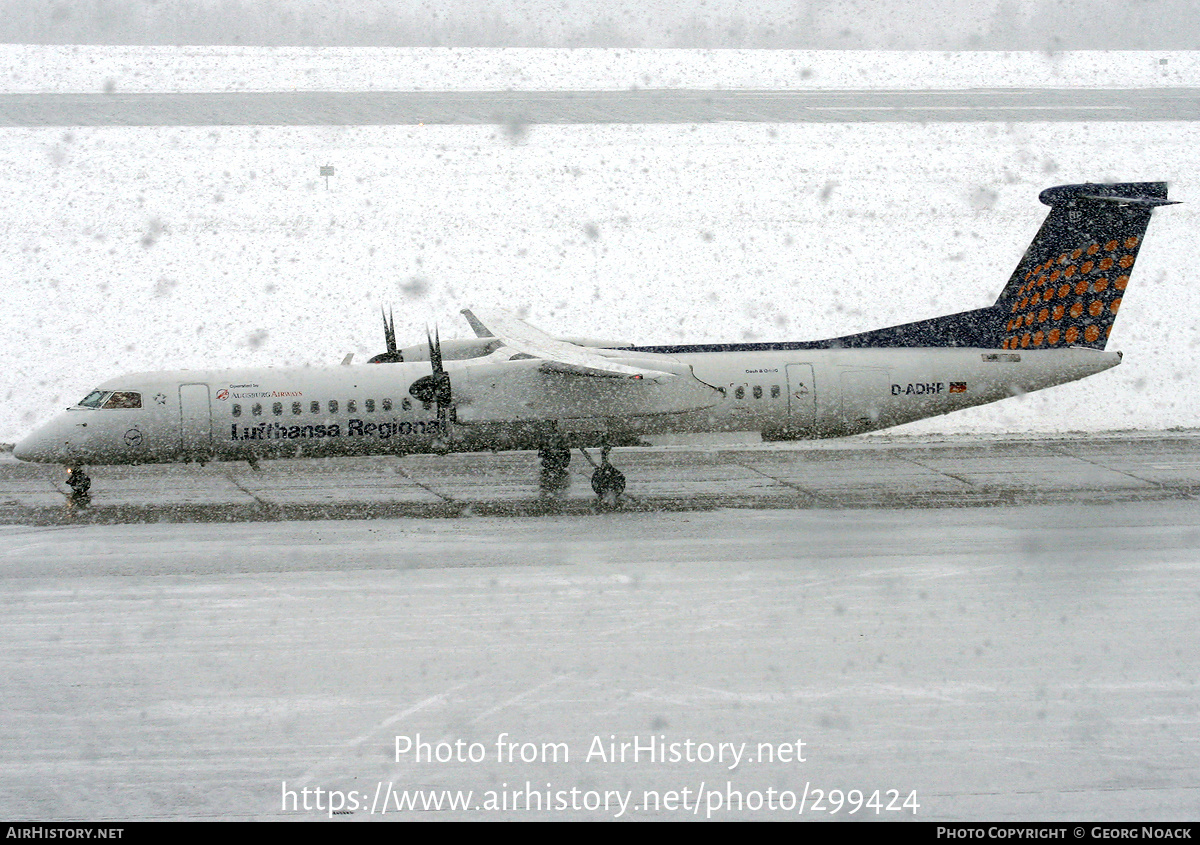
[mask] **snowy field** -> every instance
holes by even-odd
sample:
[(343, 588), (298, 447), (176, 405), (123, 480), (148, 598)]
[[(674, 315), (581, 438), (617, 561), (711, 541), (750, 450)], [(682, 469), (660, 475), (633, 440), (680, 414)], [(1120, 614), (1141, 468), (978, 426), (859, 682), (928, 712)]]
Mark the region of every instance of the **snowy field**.
[(627, 90), (637, 88), (723, 89), (849, 89), (1083, 87), (1120, 88), (1192, 86), (1200, 76), (1200, 51), (1112, 51), (998, 52), (681, 49), (426, 48), (176, 47), (0, 44), (0, 92), (99, 92), (198, 91)]
[[(547, 331), (656, 343), (820, 338), (983, 306), (994, 301), (1047, 212), (1036, 196), (1049, 185), (1085, 181), (1168, 180), (1173, 199), (1194, 199), (1200, 130), (1195, 123), (871, 124), (636, 126), (4, 129), (0, 134), (0, 265), (5, 295), (0, 325), (0, 441), (11, 442), (101, 381), (126, 372), (187, 367), (337, 363), (349, 351), (361, 360), (382, 349), (379, 306), (395, 305), (400, 339), (416, 340), (434, 322), (445, 337), (470, 333), (457, 311), (464, 307), (510, 306)], [(1200, 336), (1190, 244), (1197, 224), (1195, 203), (1157, 210), (1109, 346), (1126, 352), (1122, 367), (1084, 382), (917, 425), (909, 431), (976, 432), (1154, 429), (1200, 426), (1195, 352)], [(328, 163), (337, 169), (327, 189), (317, 170)]]

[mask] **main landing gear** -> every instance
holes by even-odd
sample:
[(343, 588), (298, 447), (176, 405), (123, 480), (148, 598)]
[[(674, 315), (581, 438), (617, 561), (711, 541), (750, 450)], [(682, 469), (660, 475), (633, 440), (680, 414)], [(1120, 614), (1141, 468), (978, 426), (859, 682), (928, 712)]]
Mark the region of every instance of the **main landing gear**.
[[(544, 499), (561, 499), (566, 495), (571, 483), (569, 468), (571, 458), (570, 449), (564, 437), (558, 436), (546, 442), (539, 450), (538, 454), (541, 464), (539, 479), (540, 496)], [(625, 475), (609, 462), (608, 457), (612, 447), (605, 444), (601, 449), (601, 460), (599, 465), (584, 448), (579, 449), (594, 469), (591, 479), (591, 485), (598, 498), (600, 504), (606, 507), (617, 507), (626, 486)]]
[(608, 457), (612, 447), (603, 444), (601, 451), (601, 462), (598, 466), (586, 451), (581, 449), (584, 455), (595, 468), (591, 478), (591, 485), (601, 504), (607, 507), (615, 507), (619, 505), (621, 496), (626, 486), (625, 476), (609, 462)]
[(72, 490), (68, 497), (68, 505), (72, 507), (87, 507), (90, 503), (90, 493), (91, 479), (83, 470), (82, 466), (69, 466), (67, 471), (66, 483)]
[(570, 450), (564, 437), (556, 436), (549, 440), (539, 449), (538, 454), (541, 464), (539, 479), (539, 496), (544, 499), (556, 499), (564, 497), (570, 489), (571, 478), (568, 470), (571, 458)]

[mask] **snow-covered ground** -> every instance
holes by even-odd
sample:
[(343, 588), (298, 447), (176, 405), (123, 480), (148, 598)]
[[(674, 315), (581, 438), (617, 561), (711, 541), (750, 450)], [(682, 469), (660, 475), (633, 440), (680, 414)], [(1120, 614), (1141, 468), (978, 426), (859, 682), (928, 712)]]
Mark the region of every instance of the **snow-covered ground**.
[[(395, 304), (400, 338), (421, 338), (428, 323), (439, 323), (443, 337), (470, 332), (456, 312), (469, 305), (514, 307), (545, 330), (654, 343), (821, 338), (992, 303), (1046, 214), (1036, 195), (1048, 185), (1082, 181), (1166, 179), (1175, 199), (1193, 198), (1200, 129), (1195, 123), (835, 124), (648, 126), (415, 127), (3, 129), (0, 133), (0, 279), (6, 292), (0, 324), (0, 441), (11, 441), (101, 381), (126, 372), (184, 367), (334, 363), (353, 350), (360, 360), (383, 347), (378, 307)], [(1109, 345), (1126, 352), (1123, 366), (1090, 380), (925, 423), (915, 430), (999, 432), (1200, 426), (1200, 382), (1194, 364), (1200, 325), (1191, 249), (1195, 203), (1157, 210)], [(336, 167), (327, 191), (318, 168)]]
[(624, 90), (635, 88), (753, 89), (1055, 87), (1138, 87), (1193, 86), (1200, 77), (1200, 51), (945, 52), (935, 51), (836, 51), (832, 50), (448, 48), (171, 47), (58, 45), (0, 45), (0, 92), (380, 90)]

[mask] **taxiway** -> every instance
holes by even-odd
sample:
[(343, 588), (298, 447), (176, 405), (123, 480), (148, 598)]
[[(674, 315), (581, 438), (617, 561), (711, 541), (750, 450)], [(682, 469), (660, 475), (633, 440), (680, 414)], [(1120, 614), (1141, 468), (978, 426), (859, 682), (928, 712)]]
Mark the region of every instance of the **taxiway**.
[[(630, 481), (622, 510), (642, 512), (744, 508), (926, 508), (1031, 504), (1064, 504), (1195, 500), (1200, 494), (1200, 440), (1193, 434), (1092, 435), (1012, 439), (966, 437), (942, 440), (878, 437), (821, 443), (755, 444), (744, 440), (723, 445), (632, 447), (614, 450), (612, 459)], [(588, 464), (577, 452), (572, 463), (573, 485), (567, 496), (547, 502), (537, 488), (537, 458), (532, 452), (512, 452), (263, 462), (256, 471), (244, 463), (92, 468), (92, 505), (74, 510), (64, 506), (67, 490), (61, 468), (0, 461), (0, 523), (47, 524), (232, 521), (586, 513), (595, 509)]]
[[(0, 461), (0, 580), (0, 804), (13, 819), (156, 819), (617, 818), (655, 818), (916, 818), (922, 820), (1184, 820), (1199, 809), (1200, 665), (1192, 636), (1200, 621), (1200, 469), (1195, 436), (1120, 436), (1020, 441), (925, 443), (854, 440), (842, 444), (624, 449), (616, 456), (631, 477), (629, 510), (593, 513), (582, 476), (561, 509), (538, 508), (530, 482), (531, 454), (266, 464), (263, 472), (220, 466), (97, 470), (94, 510), (69, 519), (47, 469)], [(595, 753), (637, 742), (745, 749), (742, 762)], [(863, 809), (863, 797), (892, 790), (919, 808)], [(816, 789), (858, 796), (858, 811), (813, 802)], [(767, 756), (802, 741), (804, 761)], [(396, 749), (426, 742), (429, 760)], [(452, 756), (454, 746), (480, 753), (478, 761)], [(286, 519), (348, 514), (378, 519)]]
[(0, 126), (193, 126), (250, 125), (288, 126), (347, 125), (694, 123), (732, 121), (756, 123), (961, 122), (1187, 121), (1200, 119), (1200, 88), (1060, 89), (840, 90), (773, 91), (753, 90), (497, 91), (412, 91), (368, 92), (336, 91), (152, 93), (0, 93)]

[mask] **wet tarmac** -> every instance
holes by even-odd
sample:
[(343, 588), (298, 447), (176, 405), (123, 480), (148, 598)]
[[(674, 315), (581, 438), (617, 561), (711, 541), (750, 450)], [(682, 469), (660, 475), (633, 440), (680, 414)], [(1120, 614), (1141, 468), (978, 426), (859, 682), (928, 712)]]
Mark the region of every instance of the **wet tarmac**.
[(231, 466), (95, 469), (93, 509), (67, 519), (56, 469), (0, 462), (0, 750), (0, 804), (11, 819), (653, 819), (1182, 820), (1200, 812), (1200, 655), (1193, 644), (1200, 619), (1200, 438), (1183, 434), (935, 442), (897, 437), (814, 444), (618, 449), (613, 456), (629, 477), (629, 509), (594, 511), (579, 460), (573, 493), (560, 508), (538, 505), (530, 454), (432, 456)]
[(1200, 88), (1113, 88), (1013, 89), (893, 90), (688, 90), (413, 92), (306, 91), (243, 93), (68, 93), (0, 95), (0, 126), (414, 125), (449, 124), (699, 123), (725, 121), (780, 123), (805, 122), (933, 122), (1190, 121), (1200, 119)]
[[(867, 438), (821, 443), (632, 447), (614, 450), (611, 461), (626, 474), (628, 484), (620, 512), (688, 511), (721, 508), (835, 509), (856, 508), (930, 508), (1177, 500), (1192, 501), (1200, 497), (1200, 435), (1115, 435), (1022, 439), (962, 438), (938, 441), (909, 438)], [(0, 460), (0, 524), (41, 524), (160, 522), (208, 522), (498, 515), (581, 514), (601, 510), (590, 487), (591, 466), (577, 452), (572, 463), (572, 485), (565, 495), (547, 499), (538, 489), (538, 462), (533, 452), (514, 452), (262, 462), (257, 470), (244, 463), (90, 468), (92, 504), (85, 508), (66, 507), (68, 489), (62, 468)]]

